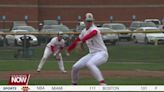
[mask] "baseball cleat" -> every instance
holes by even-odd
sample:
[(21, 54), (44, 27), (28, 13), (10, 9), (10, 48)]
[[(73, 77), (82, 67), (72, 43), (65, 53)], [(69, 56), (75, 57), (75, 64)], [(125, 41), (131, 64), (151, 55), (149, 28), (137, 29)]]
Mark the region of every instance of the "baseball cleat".
[(100, 85), (108, 85), (105, 83), (100, 83)]
[(64, 70), (61, 72), (66, 73), (68, 72)]
[(77, 85), (77, 83), (72, 83), (72, 85)]
[(37, 72), (40, 72), (39, 68), (38, 70), (37, 68)]

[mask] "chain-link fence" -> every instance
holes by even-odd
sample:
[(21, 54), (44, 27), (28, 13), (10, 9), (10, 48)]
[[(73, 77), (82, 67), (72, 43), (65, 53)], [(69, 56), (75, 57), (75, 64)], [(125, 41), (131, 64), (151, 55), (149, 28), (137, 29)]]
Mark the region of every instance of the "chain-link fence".
[[(4, 60), (21, 59), (33, 59), (40, 60), (43, 54), (44, 50), (44, 49), (49, 41), (51, 40), (51, 38), (56, 36), (56, 33), (5, 33), (1, 33), (0, 46), (0, 60)], [(67, 33), (63, 33), (67, 35), (66, 38), (64, 38), (66, 42), (66, 46), (68, 46), (73, 39), (77, 36), (78, 32), (69, 32)], [(120, 32), (119, 32), (105, 32), (101, 34), (119, 34)], [(155, 32), (152, 30), (151, 31), (147, 31), (144, 33), (153, 33)], [(154, 31), (156, 32), (163, 32), (163, 30), (159, 30), (161, 31)], [(130, 33), (140, 33), (138, 32), (128, 32)], [(128, 33), (126, 32), (122, 32), (120, 33)], [(29, 36), (32, 35), (34, 36)]]
[[(17, 33), (16, 34), (12, 33), (4, 33), (6, 34), (1, 34), (0, 45), (0, 60), (5, 60), (22, 59), (29, 59), (40, 60), (43, 54), (45, 48), (49, 41), (54, 37), (56, 37), (56, 33), (48, 33), (44, 34), (44, 33), (39, 35), (39, 33), (35, 34), (36, 33), (29, 33), (31, 34), (25, 33), (19, 33), (21, 34)], [(74, 37), (69, 35), (68, 35), (65, 37), (64, 35), (63, 39), (64, 39), (66, 43), (64, 44), (67, 46), (69, 45), (72, 39), (74, 39)]]

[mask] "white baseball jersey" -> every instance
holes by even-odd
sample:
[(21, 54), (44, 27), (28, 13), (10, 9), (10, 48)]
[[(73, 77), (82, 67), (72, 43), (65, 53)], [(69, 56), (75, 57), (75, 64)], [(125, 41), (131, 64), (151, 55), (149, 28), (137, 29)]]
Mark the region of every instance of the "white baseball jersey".
[(92, 25), (87, 31), (85, 27), (84, 31), (83, 29), (80, 35), (79, 36), (80, 39), (84, 39), (82, 38), (86, 36), (84, 35), (86, 35), (93, 31), (94, 30), (98, 31), (97, 32), (97, 35), (87, 40), (86, 43), (89, 49), (90, 54), (91, 53), (100, 52), (98, 51), (103, 51), (107, 52), (107, 49), (102, 39), (101, 34), (97, 27), (94, 25)]
[(47, 44), (47, 47), (55, 46), (55, 47), (58, 51), (60, 48), (65, 46), (65, 42), (63, 38), (61, 41), (60, 40), (59, 42), (57, 37), (53, 37), (55, 38), (52, 38), (50, 42)]

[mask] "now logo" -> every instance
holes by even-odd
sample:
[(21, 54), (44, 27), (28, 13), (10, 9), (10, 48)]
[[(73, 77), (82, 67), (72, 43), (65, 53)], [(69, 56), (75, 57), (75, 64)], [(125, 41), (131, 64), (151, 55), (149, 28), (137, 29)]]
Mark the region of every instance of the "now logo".
[(29, 80), (30, 76), (30, 74), (14, 74), (10, 76), (9, 85), (28, 85)]

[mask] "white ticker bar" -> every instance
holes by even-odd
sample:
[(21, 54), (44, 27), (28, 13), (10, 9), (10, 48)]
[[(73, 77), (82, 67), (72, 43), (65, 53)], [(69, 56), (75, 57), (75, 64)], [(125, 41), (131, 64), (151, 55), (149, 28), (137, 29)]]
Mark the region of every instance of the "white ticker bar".
[(22, 91), (20, 92), (36, 91), (40, 92), (41, 91), (54, 91), (52, 92), (57, 91), (57, 92), (62, 91), (94, 91), (92, 92), (99, 91), (109, 91), (107, 92), (113, 91), (111, 92), (116, 91), (142, 91), (142, 92), (145, 91), (164, 91), (164, 85), (105, 85), (101, 86), (89, 85), (85, 86), (87, 85), (79, 85), (75, 86), (71, 85), (24, 85), (18, 86), (12, 85), (14, 86), (8, 85), (3, 85), (1, 86), (0, 87), (0, 91), (2, 92), (6, 91), (5, 92), (9, 91), (10, 92), (15, 92)]

